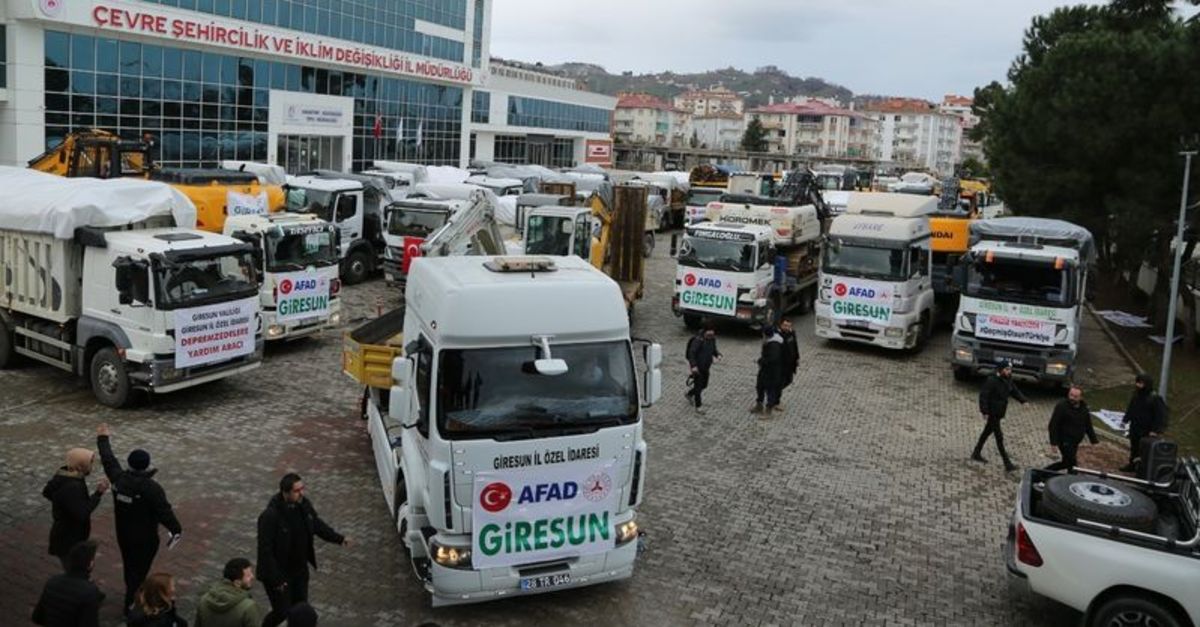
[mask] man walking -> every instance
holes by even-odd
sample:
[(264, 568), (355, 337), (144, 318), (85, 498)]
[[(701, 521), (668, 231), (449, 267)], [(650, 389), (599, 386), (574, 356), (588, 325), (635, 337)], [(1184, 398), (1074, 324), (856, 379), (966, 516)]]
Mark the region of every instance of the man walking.
[(67, 451), (65, 463), (45, 485), (41, 494), (52, 503), (52, 524), (49, 536), (48, 553), (58, 558), (64, 570), (68, 569), (68, 554), (75, 545), (90, 538), (91, 514), (99, 504), (104, 493), (109, 487), (108, 480), (102, 478), (97, 484), (94, 492), (89, 494), (85, 478), (92, 472), (95, 454), (91, 451), (83, 448), (74, 448)]
[(1083, 400), (1082, 388), (1073, 384), (1068, 393), (1068, 398), (1061, 401), (1055, 406), (1048, 427), (1050, 445), (1058, 448), (1062, 460), (1046, 467), (1046, 470), (1068, 470), (1077, 466), (1077, 450), (1085, 435), (1091, 444), (1097, 444), (1098, 440), (1093, 428), (1089, 408)]
[(313, 539), (314, 535), (328, 542), (345, 546), (350, 544), (349, 539), (336, 532), (319, 517), (311, 503), (304, 496), (305, 486), (299, 474), (289, 473), (280, 478), (279, 493), (274, 495), (258, 519), (257, 532), (258, 574), (266, 589), (272, 609), (263, 620), (263, 627), (275, 627), (285, 620), (291, 606), (308, 600), (309, 566), (317, 567)]
[(1009, 397), (1013, 398), (1024, 404), (1028, 401), (1011, 380), (1012, 370), (1011, 363), (1004, 361), (999, 364), (996, 371), (987, 378), (979, 395), (979, 408), (982, 416), (986, 423), (974, 449), (971, 460), (986, 464), (986, 459), (981, 456), (982, 449), (989, 436), (994, 436), (997, 448), (1005, 465), (1005, 470), (1009, 472), (1017, 469), (1008, 455), (1004, 446), (1001, 423), (1006, 415)]
[(65, 572), (52, 577), (47, 581), (30, 619), (34, 624), (49, 627), (92, 627), (99, 624), (99, 608), (105, 596), (90, 579), (95, 562), (98, 544), (91, 539), (76, 543), (67, 553)]
[(250, 561), (244, 558), (234, 558), (227, 562), (223, 570), (222, 579), (211, 585), (201, 598), (197, 608), (194, 627), (260, 627), (259, 609), (250, 592), (254, 579), (254, 570)]
[(706, 413), (702, 406), (702, 392), (708, 387), (710, 370), (714, 362), (720, 359), (721, 355), (716, 343), (714, 325), (710, 322), (706, 322), (701, 331), (689, 339), (686, 351), (686, 356), (690, 370), (691, 387), (687, 391), (686, 396), (693, 404), (697, 413), (702, 414)]
[(126, 589), (122, 609), (127, 616), (138, 589), (146, 579), (159, 548), (158, 525), (162, 525), (170, 532), (172, 545), (181, 536), (182, 528), (162, 488), (153, 477), (158, 471), (150, 467), (150, 454), (141, 449), (136, 449), (127, 456), (128, 469), (122, 468), (111, 447), (111, 431), (106, 423), (97, 427), (97, 443), (105, 473), (112, 484), (116, 535), (124, 566), (124, 581)]
[(1123, 421), (1129, 428), (1128, 435), (1130, 442), (1129, 464), (1119, 469), (1124, 472), (1133, 472), (1136, 468), (1136, 463), (1141, 454), (1141, 440), (1147, 436), (1157, 437), (1166, 431), (1168, 419), (1166, 403), (1154, 390), (1154, 382), (1147, 374), (1138, 374), (1135, 378), (1135, 390), (1126, 410)]
[(764, 326), (762, 331), (763, 339), (760, 356), (758, 363), (759, 368), (756, 381), (756, 403), (750, 412), (761, 414), (765, 417), (769, 416), (779, 404), (781, 388), (784, 378), (784, 344), (782, 336), (772, 326)]
[(799, 357), (798, 344), (791, 319), (786, 318), (781, 322), (780, 329), (780, 335), (783, 340), (784, 351), (783, 360), (783, 372), (784, 378), (780, 389), (788, 387), (792, 384), (796, 373), (798, 369)]

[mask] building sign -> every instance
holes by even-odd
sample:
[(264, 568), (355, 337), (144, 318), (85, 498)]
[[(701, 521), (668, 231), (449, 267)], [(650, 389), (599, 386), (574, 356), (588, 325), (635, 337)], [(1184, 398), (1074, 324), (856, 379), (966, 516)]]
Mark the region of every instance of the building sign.
[(472, 504), (473, 541), (472, 566), (477, 569), (518, 565), (604, 552), (615, 547), (614, 513), (617, 508), (617, 480), (611, 464), (577, 463), (549, 468), (476, 472)]
[(179, 369), (225, 361), (251, 354), (256, 349), (255, 328), (257, 323), (258, 297), (179, 310), (174, 311), (174, 327), (176, 334), (175, 367)]
[(737, 282), (728, 274), (701, 271), (691, 268), (679, 268), (679, 304), (682, 309), (732, 316), (736, 314), (737, 296)]
[(342, 110), (338, 108), (299, 104), (291, 104), (286, 107), (284, 118), (285, 123), (293, 125), (314, 126), (342, 127), (344, 115)]
[(611, 164), (613, 161), (613, 145), (611, 140), (598, 140), (588, 139), (585, 143), (585, 162), (597, 164)]
[[(330, 282), (328, 277), (320, 275), (314, 271), (300, 271), (275, 274), (276, 286), (276, 319), (280, 322), (304, 322), (328, 317), (330, 310)], [(318, 234), (306, 236), (306, 247), (311, 238), (314, 250), (319, 250), (322, 237)]]
[(883, 282), (854, 279), (835, 278), (830, 295), (832, 316), (835, 320), (852, 323), (872, 323), (886, 326), (890, 324), (892, 315), (892, 285)]
[(338, 64), (360, 70), (382, 72), (414, 78), (461, 84), (476, 84), (478, 77), (469, 66), (371, 46), (232, 19), (155, 6), (149, 3), (114, 0), (68, 3), (63, 0), (38, 0), (44, 16), (78, 25), (97, 28), (118, 35), (123, 33), (210, 45), (228, 49), (261, 53), (303, 61), (307, 60)]
[(976, 318), (975, 334), (978, 338), (1044, 346), (1054, 346), (1056, 326), (1053, 322), (997, 315), (979, 314)]

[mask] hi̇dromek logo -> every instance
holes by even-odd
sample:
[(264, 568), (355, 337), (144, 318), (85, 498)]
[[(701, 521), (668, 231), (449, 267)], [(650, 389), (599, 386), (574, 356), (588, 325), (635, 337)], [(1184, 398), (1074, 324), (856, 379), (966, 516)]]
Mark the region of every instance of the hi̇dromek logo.
[(488, 512), (495, 513), (503, 510), (510, 504), (512, 497), (512, 491), (507, 485), (501, 482), (494, 482), (484, 487), (480, 494), (480, 505)]

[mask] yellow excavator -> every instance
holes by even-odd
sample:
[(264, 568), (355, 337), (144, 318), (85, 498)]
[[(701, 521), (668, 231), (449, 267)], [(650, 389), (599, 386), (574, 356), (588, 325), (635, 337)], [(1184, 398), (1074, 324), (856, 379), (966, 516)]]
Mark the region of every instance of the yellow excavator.
[[(253, 173), (230, 170), (160, 168), (151, 158), (153, 143), (149, 140), (124, 140), (112, 133), (97, 129), (68, 134), (60, 144), (28, 162), (30, 168), (65, 177), (91, 177), (103, 179), (122, 177), (136, 177), (159, 181), (173, 186), (191, 199), (197, 210), (197, 229), (221, 233), (227, 215), (281, 211), (286, 203), (282, 186), (262, 184)], [(265, 207), (262, 201), (265, 192)]]

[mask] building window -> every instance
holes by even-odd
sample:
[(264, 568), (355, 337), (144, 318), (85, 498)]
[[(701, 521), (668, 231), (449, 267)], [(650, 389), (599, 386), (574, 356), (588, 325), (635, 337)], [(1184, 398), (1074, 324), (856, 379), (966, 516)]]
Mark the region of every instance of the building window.
[(0, 23), (0, 89), (6, 88), (7, 65), (6, 62), (6, 25)]
[[(332, 71), (311, 67), (49, 31), (45, 33), (46, 148), (57, 146), (68, 133), (93, 128), (105, 129), (130, 140), (153, 134), (157, 142), (157, 160), (169, 167), (212, 167), (226, 159), (267, 161), (269, 89), (354, 97), (352, 169), (365, 169), (373, 159), (405, 160), (429, 164), (458, 165), (461, 148), (463, 89), (375, 75)], [(377, 115), (383, 128), (377, 138), (374, 131)]]
[(586, 132), (611, 133), (610, 111), (599, 108), (523, 97), (509, 96), (508, 125), (539, 128), (568, 130)]
[(490, 92), (479, 90), (474, 90), (472, 100), (472, 112), (471, 119), (472, 123), (488, 124), (490, 117)]
[(329, 0), (143, 0), (152, 3), (299, 31), (323, 37), (346, 40), (366, 45), (413, 53), (460, 63), (464, 62), (465, 46), (463, 42), (424, 34), (416, 31), (416, 20), (423, 21), (465, 32), (467, 0), (357, 0), (351, 1)]
[(475, 68), (481, 68), (484, 26), (485, 12), (485, 4), (486, 0), (475, 0), (474, 7), (473, 46), (472, 66)]
[(574, 140), (570, 138), (557, 138), (549, 136), (533, 135), (526, 136), (518, 135), (498, 135), (495, 140), (495, 151), (494, 158), (496, 162), (522, 165), (531, 164), (554, 168), (574, 167)]

